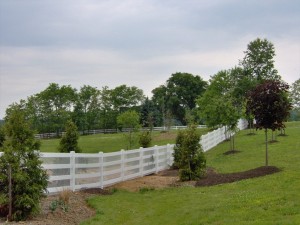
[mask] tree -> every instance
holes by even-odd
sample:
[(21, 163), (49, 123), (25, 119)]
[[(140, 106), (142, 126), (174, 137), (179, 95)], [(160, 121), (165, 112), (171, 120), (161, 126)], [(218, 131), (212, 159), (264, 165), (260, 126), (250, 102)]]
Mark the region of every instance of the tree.
[(117, 126), (117, 119), (118, 111), (113, 109), (111, 97), (111, 90), (107, 87), (109, 86), (104, 86), (100, 92), (100, 117), (99, 119), (100, 127), (105, 129), (110, 128), (116, 128)]
[(240, 60), (240, 64), (245, 71), (245, 73), (252, 81), (260, 83), (266, 80), (280, 80), (281, 78), (274, 66), (275, 49), (273, 44), (266, 39), (258, 38), (248, 44), (247, 49), (244, 53), (246, 54), (241, 62)]
[(161, 115), (158, 108), (157, 107), (151, 99), (150, 101), (147, 97), (143, 103), (142, 102), (140, 114), (141, 116), (141, 123), (143, 127), (148, 127), (152, 130), (153, 127), (155, 126), (159, 126), (161, 123)]
[(179, 176), (182, 181), (199, 179), (205, 174), (206, 162), (205, 157), (200, 144), (200, 136), (197, 132), (195, 126), (190, 126), (187, 130), (181, 131), (176, 139), (176, 142), (174, 154), (174, 165), (179, 168)]
[(77, 126), (79, 127), (81, 131), (89, 130), (95, 128), (97, 128), (97, 124), (99, 119), (100, 109), (100, 105), (99, 98), (100, 92), (97, 88), (89, 86), (90, 85), (84, 85), (84, 86), (80, 88), (80, 92), (77, 95), (77, 99), (73, 114), (73, 117), (76, 121)]
[(231, 116), (234, 109), (239, 112), (240, 111), (237, 102), (234, 97), (232, 93), (235, 87), (235, 79), (231, 74), (231, 70), (223, 70), (218, 72), (218, 73), (211, 77), (209, 86), (207, 88), (204, 94), (197, 99), (197, 103), (198, 107), (197, 109), (199, 114), (202, 119), (204, 119), (206, 124), (210, 127), (217, 127), (221, 125), (230, 125), (226, 122), (233, 119), (227, 119), (226, 116)]
[(297, 80), (293, 83), (291, 87), (290, 96), (292, 103), (293, 108), (298, 111), (300, 111), (300, 79)]
[(130, 87), (128, 87), (125, 85), (121, 85), (111, 90), (110, 95), (111, 102), (113, 109), (118, 111), (119, 112), (130, 109), (132, 107), (139, 105), (145, 98), (145, 97), (142, 90), (134, 86)]
[(178, 72), (171, 75), (171, 77), (167, 80), (166, 85), (162, 85), (152, 91), (153, 95), (152, 99), (155, 104), (159, 105), (159, 107), (162, 111), (162, 115), (166, 115), (167, 112), (174, 116), (177, 121), (182, 124), (186, 124), (185, 115), (186, 109), (191, 110), (195, 108), (196, 104), (196, 98), (204, 92), (206, 88), (207, 82), (203, 80), (200, 76), (195, 76), (191, 74), (187, 73), (182, 73)]
[(249, 93), (247, 104), (247, 111), (251, 111), (255, 117), (256, 123), (256, 128), (265, 130), (266, 156), (266, 161), (265, 165), (268, 166), (268, 129), (274, 131), (285, 127), (284, 122), (287, 119), (291, 105), (287, 95), (289, 87), (286, 83), (276, 80), (268, 80), (263, 83), (257, 86), (254, 90)]
[(65, 152), (68, 153), (72, 151), (76, 152), (77, 153), (81, 152), (81, 150), (78, 146), (79, 133), (78, 132), (75, 123), (70, 120), (68, 120), (65, 126), (65, 133), (62, 137), (60, 141), (59, 148), (57, 149), (61, 152)]
[(6, 200), (5, 207), (8, 209), (9, 202), (8, 197), (9, 186), (8, 171), (8, 167), (11, 166), (12, 200), (12, 219), (17, 220), (21, 220), (25, 219), (39, 211), (40, 207), (39, 203), (46, 190), (48, 184), (47, 179), (48, 178), (46, 173), (43, 169), (41, 160), (39, 158), (39, 153), (34, 150), (39, 150), (40, 143), (36, 140), (35, 140), (33, 131), (30, 129), (30, 125), (26, 122), (24, 114), (20, 109), (16, 108), (10, 111), (9, 115), (6, 116), (5, 131), (7, 138), (4, 142), (4, 146), (3, 147), (4, 153), (0, 158), (0, 195), (5, 196)]
[(44, 121), (42, 122), (47, 124), (49, 128), (48, 132), (57, 132), (57, 136), (63, 129), (64, 122), (71, 118), (71, 113), (74, 106), (75, 101), (76, 97), (76, 89), (73, 89), (69, 84), (68, 86), (64, 85), (60, 86), (55, 83), (51, 83), (46, 89), (36, 95), (37, 98), (39, 98), (40, 109), (40, 113)]
[(126, 135), (125, 136), (128, 142), (127, 149), (131, 149), (132, 145), (133, 147), (134, 136), (133, 138), (133, 133), (137, 131), (137, 130), (140, 126), (139, 122), (140, 120), (139, 115), (136, 111), (130, 110), (128, 110), (121, 114), (117, 117), (117, 122), (121, 129), (125, 129), (125, 127), (128, 131)]
[(0, 150), (2, 148), (5, 140), (5, 135), (4, 126), (0, 126)]

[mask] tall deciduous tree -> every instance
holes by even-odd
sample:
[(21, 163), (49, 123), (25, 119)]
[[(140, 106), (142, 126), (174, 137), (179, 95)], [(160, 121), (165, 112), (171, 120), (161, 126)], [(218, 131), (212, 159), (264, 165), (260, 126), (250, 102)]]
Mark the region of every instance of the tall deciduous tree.
[(252, 112), (255, 117), (257, 129), (265, 129), (266, 154), (266, 161), (265, 165), (268, 166), (268, 129), (274, 130), (283, 128), (285, 127), (284, 122), (288, 115), (291, 108), (290, 102), (288, 98), (288, 92), (289, 86), (285, 83), (281, 81), (272, 80), (268, 80), (263, 83), (257, 86), (254, 90), (249, 93), (247, 104), (247, 110)]
[(76, 104), (74, 110), (73, 117), (75, 120), (77, 125), (81, 131), (89, 130), (94, 128), (98, 128), (94, 125), (97, 125), (99, 119), (100, 111), (100, 106), (99, 97), (100, 93), (98, 89), (94, 87), (92, 87), (88, 85), (84, 85), (84, 86), (80, 88), (80, 92), (78, 93), (77, 98)]
[(248, 44), (247, 49), (244, 53), (246, 54), (241, 62), (240, 60), (240, 64), (244, 69), (246, 74), (250, 79), (259, 83), (263, 82), (265, 80), (280, 80), (281, 78), (277, 71), (274, 67), (275, 47), (271, 42), (266, 39), (258, 38)]
[[(39, 154), (35, 150), (39, 150), (40, 143), (34, 138), (34, 134), (29, 125), (26, 121), (24, 113), (19, 107), (11, 108), (10, 113), (6, 116), (5, 131), (7, 139), (4, 141), (4, 145), (3, 147), (4, 153), (0, 158), (0, 195), (8, 197), (9, 184), (8, 175), (8, 166), (10, 165), (11, 169), (12, 189), (12, 216), (14, 220), (23, 220), (38, 212), (40, 208), (40, 201), (48, 185), (46, 172), (42, 169), (42, 163), (39, 158)], [(8, 208), (8, 199), (6, 199), (7, 206)]]
[(142, 90), (134, 86), (130, 87), (129, 87), (125, 85), (120, 85), (113, 89), (112, 89), (110, 93), (111, 97), (111, 101), (113, 109), (118, 111), (120, 112), (125, 111), (133, 107), (141, 104), (141, 103), (145, 98), (145, 97)]
[(52, 132), (54, 131), (58, 133), (63, 130), (63, 126), (64, 122), (71, 118), (71, 113), (74, 106), (75, 101), (76, 97), (76, 90), (69, 85), (68, 86), (64, 85), (60, 86), (56, 83), (52, 83), (43, 91), (36, 95), (39, 99), (41, 111), (40, 113), (44, 115), (45, 123), (49, 123), (49, 131)]
[(196, 104), (196, 98), (204, 92), (208, 83), (199, 76), (195, 76), (191, 74), (187, 73), (183, 73), (177, 72), (179, 73), (172, 74), (170, 78), (167, 80), (166, 85), (161, 85), (160, 87), (156, 88), (152, 91), (153, 95), (153, 101), (157, 104), (161, 106), (159, 107), (163, 110), (162, 114), (165, 115), (169, 111), (180, 123), (184, 124), (186, 123), (185, 116), (186, 108), (191, 110), (195, 108)]

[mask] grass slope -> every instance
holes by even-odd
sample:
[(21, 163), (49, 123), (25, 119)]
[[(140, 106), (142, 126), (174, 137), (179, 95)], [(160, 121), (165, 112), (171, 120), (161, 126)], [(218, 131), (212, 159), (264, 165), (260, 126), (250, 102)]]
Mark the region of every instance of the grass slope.
[[(108, 224), (140, 225), (153, 224), (195, 225), (206, 224), (219, 225), (223, 224), (258, 225), (293, 225), (300, 224), (300, 123), (289, 123), (285, 137), (278, 137), (278, 142), (269, 145), (269, 164), (281, 168), (282, 172), (263, 177), (209, 187), (192, 187), (170, 188), (138, 193), (132, 193), (124, 191), (118, 191), (110, 196), (98, 196), (90, 199), (89, 204), (97, 210), (96, 216), (81, 224)], [(223, 155), (229, 148), (229, 143), (225, 142), (206, 153), (208, 166), (214, 167), (219, 172), (225, 173), (241, 171), (265, 165), (265, 155), (264, 132), (259, 130), (255, 136), (248, 136), (246, 131), (240, 131), (236, 138), (236, 148), (243, 152), (232, 155)]]

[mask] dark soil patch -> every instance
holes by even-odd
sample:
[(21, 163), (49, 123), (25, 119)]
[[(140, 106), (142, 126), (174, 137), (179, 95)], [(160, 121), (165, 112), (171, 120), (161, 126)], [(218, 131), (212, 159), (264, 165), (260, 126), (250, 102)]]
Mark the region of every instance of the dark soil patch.
[(236, 154), (242, 152), (238, 150), (230, 150), (222, 154), (227, 155)]
[(248, 133), (245, 135), (252, 136), (257, 134), (255, 133), (251, 132), (253, 133)]
[(245, 179), (256, 178), (254, 177), (259, 177), (282, 171), (280, 169), (274, 166), (262, 166), (264, 167), (260, 167), (246, 171), (234, 173), (224, 174), (219, 174), (215, 172), (215, 171), (211, 169), (207, 171), (207, 173), (206, 177), (198, 181), (197, 181), (195, 186), (211, 186), (226, 183), (230, 183)]
[(80, 190), (80, 192), (89, 194), (102, 195), (110, 195), (113, 193), (109, 190), (98, 188), (90, 188), (88, 189), (84, 189)]

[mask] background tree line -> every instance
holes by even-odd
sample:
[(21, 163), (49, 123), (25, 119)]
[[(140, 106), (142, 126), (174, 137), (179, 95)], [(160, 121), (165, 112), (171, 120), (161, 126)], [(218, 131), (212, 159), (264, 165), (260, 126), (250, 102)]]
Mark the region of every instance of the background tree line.
[[(19, 102), (10, 105), (6, 112), (7, 117), (15, 107), (22, 109), (26, 115), (26, 119), (30, 121), (33, 129), (40, 133), (59, 132), (63, 131), (67, 120), (72, 120), (81, 132), (96, 129), (105, 129), (118, 128), (117, 117), (128, 110), (136, 111), (140, 117), (140, 124), (144, 127), (180, 125), (185, 125), (191, 123), (204, 123), (211, 127), (226, 125), (233, 129), (236, 125), (238, 118), (243, 117), (251, 118), (251, 114), (246, 112), (247, 93), (255, 87), (267, 80), (282, 80), (274, 66), (275, 49), (273, 44), (266, 39), (258, 38), (248, 44), (244, 57), (240, 60), (239, 65), (227, 70), (222, 70), (211, 76), (210, 81), (205, 81), (198, 75), (178, 72), (171, 75), (165, 83), (153, 89), (151, 98), (146, 97), (141, 89), (134, 86), (121, 85), (111, 89), (105, 86), (100, 89), (85, 84), (78, 90), (68, 85), (60, 85), (52, 82), (46, 89)], [(291, 86), (290, 97), (294, 107), (290, 117), (294, 120), (299, 120), (299, 79)]]

